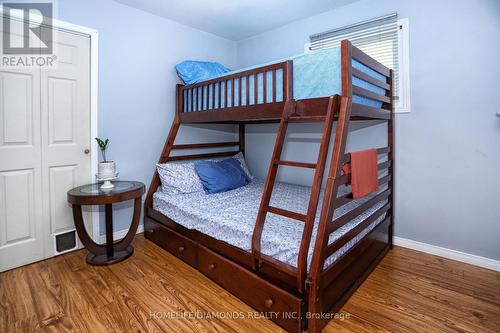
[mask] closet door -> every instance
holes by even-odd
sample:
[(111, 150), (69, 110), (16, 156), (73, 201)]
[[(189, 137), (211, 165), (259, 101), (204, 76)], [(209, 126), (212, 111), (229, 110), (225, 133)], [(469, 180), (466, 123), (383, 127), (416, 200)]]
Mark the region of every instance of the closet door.
[[(41, 142), (40, 129), (40, 69), (35, 68), (11, 69), (0, 67), (0, 271), (15, 267), (44, 258), (44, 241), (46, 233), (46, 229), (41, 218), (42, 212)], [(12, 41), (22, 45), (22, 29), (19, 34), (11, 33)], [(12, 24), (13, 28), (22, 26)]]
[[(66, 192), (73, 187), (91, 182), (90, 127), (90, 39), (86, 36), (54, 30), (54, 53), (57, 57), (57, 65), (52, 68), (22, 68), (8, 69), (0, 67), (0, 271), (16, 267), (56, 255), (55, 247), (55, 235), (66, 231), (74, 230), (71, 206), (67, 203)], [(90, 212), (85, 216), (87, 223), (91, 221)]]
[[(70, 230), (74, 230), (74, 224), (71, 207), (67, 202), (67, 191), (71, 188), (91, 182), (90, 129), (90, 38), (86, 36), (55, 30), (53, 34), (54, 39), (53, 44), (54, 52), (57, 56), (57, 65), (41, 71), (41, 109), (42, 187), (44, 193), (43, 200), (43, 219), (49, 228), (49, 232), (46, 243), (46, 255), (51, 256), (55, 254), (55, 235)], [(90, 222), (90, 212), (84, 216), (86, 221)], [(93, 234), (91, 229), (88, 234)]]

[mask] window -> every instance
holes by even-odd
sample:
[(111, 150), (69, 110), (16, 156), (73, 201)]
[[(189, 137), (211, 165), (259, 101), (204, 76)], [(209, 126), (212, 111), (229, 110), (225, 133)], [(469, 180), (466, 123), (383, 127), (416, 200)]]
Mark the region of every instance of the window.
[(396, 14), (391, 14), (386, 16), (362, 22), (348, 26), (324, 32), (310, 36), (310, 42), (305, 45), (306, 52), (327, 48), (339, 47), (342, 39), (349, 39), (352, 44), (375, 59), (389, 68), (394, 69), (394, 90), (395, 112), (401, 113), (410, 111), (409, 55), (409, 35), (408, 31), (409, 27), (408, 19), (398, 19)]

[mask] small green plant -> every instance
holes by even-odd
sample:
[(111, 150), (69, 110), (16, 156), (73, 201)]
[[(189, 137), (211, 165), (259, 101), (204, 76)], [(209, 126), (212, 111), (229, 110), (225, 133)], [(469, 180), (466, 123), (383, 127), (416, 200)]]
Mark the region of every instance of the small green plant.
[(95, 139), (97, 142), (101, 151), (102, 156), (103, 160), (103, 162), (108, 162), (107, 158), (106, 157), (106, 150), (108, 146), (109, 142), (109, 139), (101, 140), (101, 139), (96, 137)]

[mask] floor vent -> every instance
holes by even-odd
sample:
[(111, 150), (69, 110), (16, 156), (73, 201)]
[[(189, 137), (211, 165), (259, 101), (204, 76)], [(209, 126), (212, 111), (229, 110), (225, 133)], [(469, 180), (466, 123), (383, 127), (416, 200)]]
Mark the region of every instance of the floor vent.
[(55, 248), (57, 254), (72, 250), (77, 248), (76, 230), (73, 230), (65, 232), (55, 235)]

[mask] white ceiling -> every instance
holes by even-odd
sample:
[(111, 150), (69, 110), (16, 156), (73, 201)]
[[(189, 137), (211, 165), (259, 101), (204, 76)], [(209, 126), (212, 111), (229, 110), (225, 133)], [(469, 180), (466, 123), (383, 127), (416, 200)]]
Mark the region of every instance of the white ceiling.
[(233, 40), (240, 40), (272, 29), (296, 20), (317, 14), (357, 0), (114, 0), (120, 3), (164, 17), (198, 29), (206, 31)]

